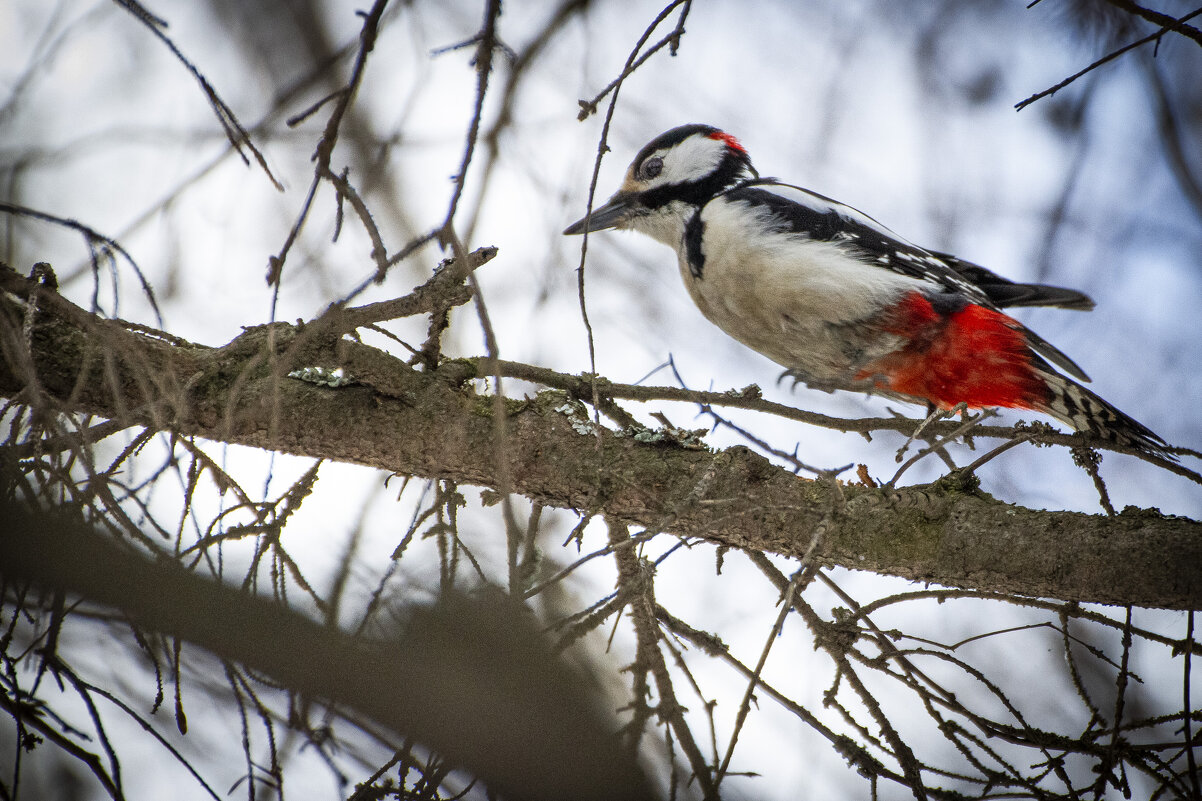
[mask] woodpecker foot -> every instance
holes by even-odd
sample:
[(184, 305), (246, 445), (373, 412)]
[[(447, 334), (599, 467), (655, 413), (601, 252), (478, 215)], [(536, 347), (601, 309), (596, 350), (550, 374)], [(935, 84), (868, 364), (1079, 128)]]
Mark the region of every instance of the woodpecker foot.
[(782, 372), (777, 380), (778, 386), (787, 379), (792, 379), (791, 389), (795, 390), (797, 384), (803, 384), (811, 389), (831, 393), (840, 390), (863, 392), (870, 394), (879, 386), (877, 377), (864, 378), (848, 381), (838, 381), (817, 379), (804, 371), (796, 369), (789, 369)]
[(778, 386), (787, 379), (792, 380), (791, 390), (795, 390), (798, 384), (803, 384), (808, 387), (828, 392), (833, 392), (835, 387), (827, 387), (810, 375), (804, 371), (796, 369), (787, 369), (780, 374), (776, 382)]

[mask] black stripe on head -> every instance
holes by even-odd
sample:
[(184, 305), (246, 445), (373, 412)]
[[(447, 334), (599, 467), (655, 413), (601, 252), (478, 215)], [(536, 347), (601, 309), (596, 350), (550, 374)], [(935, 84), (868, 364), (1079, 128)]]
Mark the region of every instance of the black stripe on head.
[(701, 218), (700, 209), (697, 209), (686, 223), (683, 242), (690, 271), (694, 278), (701, 279), (705, 259), (705, 255), (702, 249), (702, 243), (705, 225)]
[[(796, 202), (766, 189), (760, 188), (753, 184), (731, 192), (728, 197), (753, 208), (762, 207), (767, 209), (773, 229), (777, 232), (803, 234), (811, 240), (832, 241), (842, 232), (850, 230), (849, 225), (834, 208), (820, 209)], [(866, 235), (881, 237), (873, 231), (855, 228), (857, 239)]]
[(635, 165), (641, 165), (643, 161), (655, 151), (669, 148), (696, 134), (701, 134), (707, 136), (720, 132), (718, 128), (703, 124), (687, 124), (666, 131), (647, 144), (637, 155), (634, 161)]

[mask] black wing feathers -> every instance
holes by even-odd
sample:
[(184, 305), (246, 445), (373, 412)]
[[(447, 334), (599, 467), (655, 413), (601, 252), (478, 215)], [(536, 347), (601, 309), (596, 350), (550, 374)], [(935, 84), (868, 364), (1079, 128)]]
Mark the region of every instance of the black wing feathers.
[(932, 252), (960, 275), (980, 288), (1000, 308), (1019, 306), (1044, 306), (1083, 311), (1091, 311), (1095, 305), (1089, 296), (1075, 290), (1048, 285), (1017, 283), (1001, 276), (985, 268), (948, 254)]
[[(1018, 306), (1046, 306), (1077, 310), (1091, 310), (1095, 305), (1088, 296), (1075, 290), (1039, 284), (1016, 283), (985, 268), (950, 255), (923, 249), (890, 235), (888, 229), (856, 210), (807, 190), (766, 179), (756, 179), (737, 186), (722, 194), (729, 200), (767, 209), (772, 226), (777, 232), (804, 235), (813, 240), (840, 242), (886, 269), (940, 285), (949, 291), (948, 298), (961, 297), (978, 304), (997, 309)], [(1033, 332), (1026, 330), (1027, 339), (1033, 350), (1076, 379), (1087, 382), (1091, 379), (1070, 358)], [(773, 187), (799, 193), (799, 201), (772, 190)], [(933, 303), (940, 294), (931, 294)]]
[[(804, 235), (813, 240), (839, 242), (886, 269), (921, 280), (929, 281), (965, 295), (974, 302), (991, 302), (984, 290), (956, 271), (939, 256), (902, 240), (880, 224), (858, 211), (816, 193), (769, 179), (761, 179), (743, 183), (725, 193), (726, 198), (755, 207), (767, 207), (774, 227), (778, 232)], [(765, 187), (773, 187), (797, 193), (799, 201)]]

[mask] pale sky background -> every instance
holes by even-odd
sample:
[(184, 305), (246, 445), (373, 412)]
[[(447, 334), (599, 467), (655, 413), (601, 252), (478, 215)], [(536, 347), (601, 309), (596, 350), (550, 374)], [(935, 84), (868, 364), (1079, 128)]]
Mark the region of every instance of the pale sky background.
[[(715, 124), (740, 138), (759, 170), (854, 205), (917, 244), (957, 254), (1009, 277), (1080, 288), (1098, 301), (1092, 314), (1036, 309), (1016, 315), (1076, 360), (1094, 378), (1093, 389), (1174, 444), (1202, 449), (1202, 336), (1202, 210), (1190, 209), (1159, 148), (1144, 59), (1124, 58), (1019, 113), (1012, 106), (1090, 63), (1109, 48), (1068, 32), (1072, 17), (1064, 2), (971, 4), (862, 0), (858, 2), (696, 2), (677, 56), (659, 53), (623, 86), (598, 187), (598, 201), (614, 190), (633, 153), (661, 131), (688, 121)], [(325, 110), (292, 130), (277, 119), (256, 140), (287, 191), (277, 193), (259, 170), (225, 154), (227, 145), (199, 89), (161, 44), (114, 3), (19, 0), (0, 5), (0, 190), (8, 200), (81, 222), (119, 240), (142, 268), (160, 300), (166, 331), (215, 346), (270, 318), (272, 297), (263, 274), (300, 210)], [(459, 215), (461, 231), (479, 214), (469, 246), (495, 245), (501, 253), (479, 273), (503, 357), (575, 373), (590, 369), (576, 293), (580, 241), (558, 233), (583, 214), (602, 116), (577, 122), (578, 99), (593, 96), (618, 73), (631, 47), (662, 6), (654, 2), (601, 2), (567, 28), (530, 69), (486, 193), (480, 196), (480, 152)], [(393, 148), (367, 196), (392, 250), (444, 217), (476, 88), (469, 50), (430, 54), (476, 33), (482, 3), (419, 3), (389, 15), (356, 104), (377, 140)], [(770, 399), (825, 413), (853, 417), (922, 410), (868, 398), (776, 386), (779, 367), (732, 341), (702, 318), (683, 291), (670, 250), (632, 233), (608, 232), (591, 236), (586, 278), (600, 373), (617, 382), (635, 382), (672, 356), (691, 388), (729, 389), (758, 383)], [(281, 88), (309, 67), (300, 56), (264, 50), (248, 65), (243, 42), (272, 36), (233, 4), (166, 0), (148, 6), (248, 128), (264, 119)], [(373, 587), (422, 493), (417, 481), (400, 498), (375, 470), (327, 464), (314, 496), (287, 533), (318, 585), (357, 524), (364, 522), (360, 590)], [(678, 616), (719, 635), (753, 665), (775, 617), (775, 594), (739, 554), (716, 576), (712, 547), (675, 552), (658, 573), (657, 594)], [(728, 782), (732, 798), (862, 797), (868, 788), (817, 736), (764, 699), (736, 751), (735, 768), (763, 775)], [(349, 214), (338, 243), (331, 243), (335, 207), (325, 189), (285, 271), (277, 319), (310, 318), (374, 273), (366, 238)], [(981, 488), (1005, 500), (1038, 508), (1099, 512), (1094, 484), (1063, 449), (1022, 446), (983, 468)], [(862, 462), (881, 480), (892, 476), (899, 436), (881, 433), (872, 442), (730, 409), (726, 414), (759, 436), (821, 468)], [(1027, 654), (1021, 671), (999, 674), (1038, 715), (1079, 714), (1062, 708), (1063, 659), (1046, 635), (1035, 632), (972, 646), (971, 658), (989, 666)], [(0, 256), (20, 271), (49, 260), (73, 300), (87, 306), (94, 288), (79, 235), (48, 225), (3, 221)], [(1116, 507), (1131, 505), (1202, 516), (1200, 487), (1136, 459), (1107, 453), (1101, 469)], [(812, 709), (820, 709), (831, 667), (793, 620), (767, 663), (766, 678)], [(999, 629), (1025, 613), (996, 605), (939, 606), (906, 604), (897, 622), (946, 642), (977, 632), (983, 615)], [(122, 758), (132, 798), (201, 798), (201, 792), (150, 743)], [(277, 496), (310, 462), (215, 446), (209, 450), (249, 487)], [(1198, 113), (1202, 50), (1170, 36), (1152, 64)], [(119, 263), (117, 296), (107, 276), (99, 281), (100, 305), (121, 317), (156, 326), (129, 264)], [(500, 21), (501, 39), (520, 52), (546, 21), (551, 4), (510, 1)], [(364, 302), (399, 296), (424, 279), (442, 255), (430, 246), (363, 295)], [(339, 797), (331, 775), (311, 753), (300, 753), (289, 791), (304, 799)], [(481, 355), (484, 343), (471, 306), (456, 311), (445, 348), (451, 355)], [(434, 548), (426, 544), (393, 579), (416, 597), (436, 584)], [(331, 41), (348, 46), (358, 37), (360, 4), (332, 2), (324, 8)], [(733, 688), (716, 710), (728, 727), (744, 687), (722, 665), (697, 662), (698, 681)], [(206, 728), (197, 703), (188, 748), (226, 747), (241, 736), (228, 717)], [(906, 589), (899, 580), (837, 570), (842, 587), (862, 600)], [(612, 564), (598, 559), (568, 585), (587, 603), (612, 588)], [(75, 644), (81, 663), (118, 665), (122, 648), (101, 638)], [(630, 406), (645, 421), (658, 409), (682, 427), (706, 427), (687, 405)], [(551, 559), (570, 561), (576, 553), (556, 550), (576, 519), (564, 512), (542, 544)], [(1179, 675), (1153, 661), (1148, 693), (1179, 693)], [(1141, 612), (1144, 624), (1183, 637), (1183, 615)], [(472, 541), (478, 557), (503, 566), (504, 541), (481, 535)], [(164, 517), (178, 520), (178, 488), (164, 487), (154, 499)], [(472, 506), (464, 530), (498, 531), (493, 513)], [(930, 459), (905, 474), (909, 484), (933, 480), (943, 468)], [(485, 119), (491, 123), (508, 66), (500, 64)], [(1060, 122), (1085, 98), (1081, 128), (1070, 135)], [(419, 345), (425, 320), (389, 327)], [(292, 101), (281, 116), (296, 114), (320, 96), (309, 92)], [(716, 449), (742, 441), (720, 430), (705, 440)], [(153, 692), (136, 672), (127, 681), (133, 696)], [(631, 645), (625, 629), (614, 643), (619, 663)], [(814, 586), (811, 601), (828, 609), (834, 597)], [(601, 547), (605, 532), (594, 528), (585, 549)], [(660, 536), (650, 554), (666, 552), (676, 541)], [(951, 450), (961, 465), (976, 457), (961, 446)], [(905, 797), (898, 788), (882, 785), (882, 798)], [(536, 390), (511, 381), (510, 395)]]

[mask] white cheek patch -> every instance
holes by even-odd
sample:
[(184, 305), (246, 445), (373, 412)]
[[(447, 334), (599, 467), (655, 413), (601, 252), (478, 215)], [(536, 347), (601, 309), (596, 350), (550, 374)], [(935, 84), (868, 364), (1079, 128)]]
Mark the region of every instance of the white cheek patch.
[(725, 154), (726, 144), (703, 135), (694, 135), (669, 148), (657, 151), (647, 158), (659, 157), (663, 159), (663, 171), (652, 181), (644, 184), (643, 189), (649, 189), (662, 185), (685, 183), (702, 179), (713, 172), (720, 164)]

